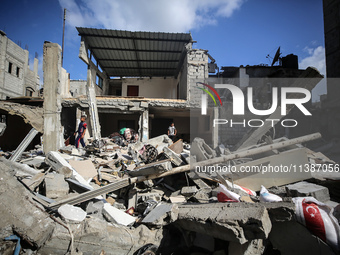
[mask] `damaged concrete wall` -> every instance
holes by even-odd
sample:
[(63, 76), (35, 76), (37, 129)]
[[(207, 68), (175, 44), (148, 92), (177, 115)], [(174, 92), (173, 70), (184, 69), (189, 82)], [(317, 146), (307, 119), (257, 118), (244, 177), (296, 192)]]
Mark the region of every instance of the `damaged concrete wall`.
[(177, 81), (174, 77), (154, 77), (150, 78), (146, 77), (144, 78), (126, 78), (122, 79), (122, 96), (127, 96), (127, 87), (130, 85), (139, 86), (139, 96), (150, 98), (154, 98), (177, 99), (176, 91)]
[(74, 97), (85, 96), (86, 94), (86, 85), (87, 81), (85, 80), (70, 80), (70, 92), (73, 98)]
[(43, 113), (43, 109), (40, 107), (30, 106), (9, 102), (0, 102), (0, 109), (1, 109), (7, 112), (11, 115), (15, 115), (19, 116), (23, 118), (24, 122), (29, 124), (33, 127), (38, 131), (42, 133), (43, 133), (44, 126)]
[(180, 72), (179, 75), (179, 82), (178, 93), (179, 99), (183, 99), (186, 100), (187, 98), (188, 86), (187, 81), (188, 83), (188, 56), (186, 55)]
[(195, 88), (197, 82), (205, 82), (208, 77), (208, 59), (207, 50), (203, 50), (193, 49), (189, 51), (188, 52), (187, 56), (188, 60), (187, 59), (188, 67), (188, 100), (191, 104), (200, 106), (201, 102), (201, 97), (202, 91), (198, 89)]
[[(1, 150), (6, 151), (10, 151), (15, 150), (32, 128), (33, 127), (29, 124), (24, 122), (24, 119), (17, 115), (8, 115), (6, 120), (7, 126), (2, 136), (0, 136), (0, 144)], [(33, 139), (33, 140), (28, 147), (28, 149), (33, 149), (35, 145), (40, 143), (40, 134)], [(1, 110), (0, 110), (0, 116), (2, 113), (7, 114)]]

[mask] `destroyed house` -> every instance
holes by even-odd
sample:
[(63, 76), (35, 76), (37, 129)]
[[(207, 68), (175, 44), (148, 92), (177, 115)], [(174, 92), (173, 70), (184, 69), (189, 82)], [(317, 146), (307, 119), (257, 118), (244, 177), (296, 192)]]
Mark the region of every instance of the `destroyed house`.
[[(206, 50), (192, 49), (193, 40), (190, 33), (131, 32), (127, 31), (87, 28), (77, 27), (81, 40), (79, 56), (88, 66), (86, 81), (70, 81), (70, 93), (69, 98), (64, 98), (62, 103), (64, 116), (69, 120), (72, 116), (79, 116), (81, 111), (88, 112), (88, 95), (92, 89), (95, 93), (97, 109), (100, 126), (95, 130), (101, 130), (100, 135), (108, 136), (115, 131), (125, 127), (131, 128), (137, 131), (143, 141), (156, 136), (167, 133), (167, 129), (171, 121), (175, 122), (180, 138), (189, 141), (190, 126), (190, 108), (199, 107), (201, 91), (193, 88), (197, 81), (204, 82), (208, 75), (208, 55)], [(93, 121), (90, 122), (90, 133), (93, 128)]]

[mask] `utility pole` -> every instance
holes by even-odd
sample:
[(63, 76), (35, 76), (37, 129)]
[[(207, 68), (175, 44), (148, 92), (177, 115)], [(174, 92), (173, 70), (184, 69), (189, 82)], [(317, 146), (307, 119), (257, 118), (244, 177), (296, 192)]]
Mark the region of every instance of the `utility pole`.
[(61, 65), (63, 68), (63, 64), (64, 50), (64, 39), (65, 29), (66, 13), (66, 8), (64, 8), (64, 12), (63, 23), (63, 27), (62, 42), (62, 54)]

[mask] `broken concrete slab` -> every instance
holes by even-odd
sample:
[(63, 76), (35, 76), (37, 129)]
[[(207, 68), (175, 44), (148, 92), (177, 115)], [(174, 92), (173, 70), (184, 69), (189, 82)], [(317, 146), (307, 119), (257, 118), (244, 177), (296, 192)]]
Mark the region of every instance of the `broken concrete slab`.
[(43, 108), (39, 107), (15, 103), (3, 101), (0, 101), (0, 109), (1, 109), (7, 112), (12, 115), (17, 115), (23, 118), (24, 122), (29, 124), (34, 128), (41, 133), (43, 133), (44, 122), (43, 117)]
[(173, 222), (177, 220), (178, 214), (178, 206), (175, 204), (162, 203), (160, 204), (159, 204), (150, 212), (147, 215), (142, 221), (142, 223), (150, 225), (155, 226), (161, 227), (162, 226)]
[(85, 218), (87, 214), (85, 211), (84, 211), (79, 207), (74, 206), (66, 204), (58, 208), (58, 212), (62, 217), (64, 219), (68, 222), (74, 223), (78, 223), (82, 222)]
[(92, 179), (94, 177), (98, 174), (96, 169), (93, 164), (92, 161), (88, 159), (88, 160), (77, 161), (73, 160), (69, 160), (69, 164), (86, 180)]
[(0, 226), (0, 238), (2, 239), (8, 235), (8, 232), (3, 230), (15, 231), (22, 239), (35, 248), (41, 247), (45, 242), (52, 235), (55, 223), (44, 210), (44, 209), (34, 202), (32, 195), (21, 183), (20, 184), (14, 175), (14, 171), (3, 163), (5, 161), (1, 160), (0, 163), (0, 213), (1, 217)]
[(169, 199), (170, 199), (171, 203), (184, 203), (186, 202), (186, 198), (185, 197), (181, 195), (177, 195), (175, 196), (171, 195)]
[(45, 177), (45, 173), (41, 172), (42, 173), (39, 173), (34, 176), (30, 179), (24, 179), (22, 180), (27, 186), (29, 188), (33, 191), (44, 181)]
[(132, 171), (129, 172), (130, 175), (135, 177), (138, 176), (146, 176), (154, 174), (157, 174), (172, 170), (171, 160), (169, 159), (165, 159), (167, 160), (158, 161), (141, 166), (136, 168)]
[(9, 159), (11, 161), (17, 161), (32, 141), (37, 134), (39, 133), (36, 129), (32, 128), (19, 145)]
[(128, 205), (127, 207), (129, 208), (134, 207), (132, 208), (136, 208), (137, 202), (137, 189), (135, 188), (131, 189), (130, 189), (128, 193)]
[(295, 219), (295, 204), (291, 201), (289, 202), (285, 202), (267, 203), (263, 203), (267, 210), (272, 223), (275, 222), (284, 222), (291, 221)]
[(315, 184), (303, 181), (297, 183), (288, 185), (285, 187), (287, 192), (287, 195), (293, 197), (306, 197), (311, 196), (315, 198), (319, 201), (324, 202), (329, 201), (330, 199), (329, 191), (327, 187), (322, 186)]
[(180, 153), (180, 155), (182, 159), (186, 164), (190, 164), (190, 153), (187, 153), (184, 152)]
[(198, 201), (200, 203), (208, 203), (210, 198), (209, 194), (210, 193), (206, 191), (208, 190), (202, 189), (199, 190), (193, 195), (194, 199)]
[(126, 226), (131, 225), (135, 222), (135, 217), (132, 216), (112, 206), (108, 203), (105, 203), (102, 211), (105, 218), (109, 221), (117, 224)]
[(174, 143), (173, 144), (169, 146), (169, 150), (170, 149), (177, 154), (179, 154), (183, 152), (183, 141), (184, 140), (180, 139)]
[(15, 162), (7, 160), (2, 162), (4, 164), (15, 171), (15, 175), (18, 176), (24, 177), (27, 176), (34, 176), (41, 172), (25, 164), (22, 164)]
[[(74, 248), (86, 255), (87, 254), (98, 254), (102, 251), (104, 251), (106, 255), (123, 255), (121, 254), (131, 255), (144, 245), (151, 243), (158, 246), (163, 238), (163, 229), (148, 230), (148, 227), (142, 224), (136, 228), (130, 228), (113, 224), (109, 224), (105, 221), (95, 218), (86, 218), (82, 224), (74, 224), (70, 225), (71, 230), (74, 238), (73, 242)], [(71, 240), (69, 231), (64, 227), (58, 224), (51, 237), (39, 251), (40, 255), (48, 254), (63, 255), (67, 253)]]
[(71, 178), (73, 173), (73, 172), (69, 167), (65, 166), (62, 167), (55, 171), (59, 174), (64, 175), (65, 180), (67, 178)]
[(195, 138), (192, 142), (190, 153), (191, 155), (195, 155), (197, 162), (202, 161), (216, 157), (216, 152), (207, 145), (203, 139), (199, 138)]
[(64, 180), (64, 176), (60, 174), (54, 173), (50, 173), (45, 176), (45, 188), (46, 194), (45, 192), (46, 197), (50, 198), (51, 199), (55, 199), (62, 198), (67, 196), (69, 192), (69, 187), (68, 183)]
[[(102, 218), (102, 212), (104, 205), (104, 201), (100, 201), (102, 200), (98, 201), (90, 201), (87, 206), (86, 209), (86, 211), (87, 215), (94, 216)], [(110, 202), (114, 202), (110, 200), (113, 199), (114, 198), (109, 197), (110, 199), (106, 199), (106, 201), (112, 205)]]
[(45, 157), (43, 156), (34, 156), (36, 157), (24, 159), (20, 161), (20, 163), (25, 164), (31, 166), (38, 167), (42, 165), (45, 161)]
[(45, 162), (51, 166), (53, 170), (57, 171), (59, 169), (63, 167), (67, 167), (71, 169), (73, 173), (72, 174), (72, 178), (79, 182), (83, 185), (88, 186), (88, 188), (92, 190), (93, 189), (81, 175), (64, 159), (61, 154), (55, 151), (49, 151), (51, 152), (47, 153), (45, 160)]
[(181, 193), (182, 195), (187, 196), (193, 196), (197, 191), (198, 193), (198, 190), (196, 186), (184, 186), (183, 188), (182, 186)]
[(163, 150), (164, 154), (167, 158), (171, 160), (172, 163), (176, 166), (180, 166), (183, 162), (180, 157), (179, 155), (178, 155), (170, 149), (168, 147), (164, 147)]
[[(305, 148), (299, 148), (280, 152), (279, 154), (262, 158), (245, 163), (236, 165), (235, 170), (232, 174), (232, 176), (234, 183), (252, 190), (257, 191), (261, 189), (261, 185), (263, 185), (265, 181), (267, 187), (286, 185), (287, 184), (311, 178), (311, 173), (297, 170), (295, 171), (290, 169), (290, 166), (303, 166), (308, 163), (308, 161)], [(251, 169), (251, 172), (240, 171), (240, 169), (245, 169), (243, 170)], [(232, 177), (225, 174), (226, 178)], [(290, 165), (286, 165), (288, 161)]]
[(236, 242), (242, 244), (255, 239), (266, 239), (271, 231), (271, 222), (267, 211), (265, 207), (259, 204), (237, 203), (210, 203), (208, 204), (194, 204), (178, 205), (179, 209), (178, 219), (176, 223), (180, 227), (187, 230), (210, 235), (216, 238), (232, 242)]

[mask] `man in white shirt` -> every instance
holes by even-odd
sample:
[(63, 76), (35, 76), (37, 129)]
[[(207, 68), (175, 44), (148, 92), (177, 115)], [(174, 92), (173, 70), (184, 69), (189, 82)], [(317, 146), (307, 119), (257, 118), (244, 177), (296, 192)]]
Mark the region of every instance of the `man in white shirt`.
[(172, 139), (173, 142), (175, 138), (175, 137), (177, 134), (177, 129), (175, 127), (174, 122), (172, 122), (168, 129), (168, 135), (170, 139)]

